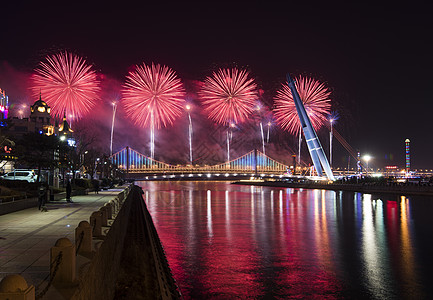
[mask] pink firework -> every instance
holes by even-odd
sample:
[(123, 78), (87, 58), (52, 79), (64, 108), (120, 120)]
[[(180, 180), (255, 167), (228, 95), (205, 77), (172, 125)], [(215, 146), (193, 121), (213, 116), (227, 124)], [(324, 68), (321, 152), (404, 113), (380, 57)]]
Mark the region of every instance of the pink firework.
[(199, 95), (205, 108), (204, 109), (210, 119), (219, 124), (235, 124), (243, 122), (251, 112), (255, 109), (258, 96), (257, 93), (257, 87), (252, 78), (248, 78), (249, 74), (246, 70), (239, 70), (235, 68), (231, 69), (219, 69), (218, 72), (214, 72), (211, 77), (207, 77), (204, 81), (203, 86), (199, 92)]
[(75, 119), (79, 119), (93, 108), (99, 99), (100, 87), (100, 82), (95, 71), (91, 69), (91, 66), (86, 64), (86, 60), (65, 51), (51, 56), (47, 56), (44, 61), (40, 62), (39, 66), (35, 69), (35, 73), (31, 77), (31, 90), (36, 98), (41, 93), (42, 98), (52, 109), (52, 113), (56, 116), (61, 116), (65, 113)]
[[(330, 92), (324, 85), (324, 84), (310, 78), (304, 78), (300, 76), (296, 80), (295, 84), (301, 99), (303, 102), (308, 115), (314, 128), (317, 129), (321, 127), (326, 121), (330, 111), (331, 106), (330, 101)], [(295, 105), (293, 99), (291, 91), (287, 83), (284, 83), (281, 88), (277, 93), (274, 99), (275, 103), (274, 113), (277, 121), (283, 129), (293, 134), (297, 134), (300, 129), (300, 124)]]
[(181, 82), (173, 70), (165, 66), (155, 65), (152, 63), (151, 67), (146, 65), (136, 66), (136, 70), (129, 73), (126, 78), (122, 93), (124, 107), (127, 114), (138, 125), (144, 127), (150, 127), (154, 126), (158, 128), (172, 125), (174, 120), (181, 115), (185, 101), (185, 91)]

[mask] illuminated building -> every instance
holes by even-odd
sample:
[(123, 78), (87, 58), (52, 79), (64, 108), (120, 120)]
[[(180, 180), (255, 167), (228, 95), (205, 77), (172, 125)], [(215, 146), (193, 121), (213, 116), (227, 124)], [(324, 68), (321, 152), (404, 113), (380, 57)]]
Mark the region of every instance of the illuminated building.
[(407, 139), (405, 141), (405, 151), (406, 167), (406, 174), (408, 175), (410, 171), (410, 141), (411, 140)]
[(66, 120), (66, 114), (63, 118), (63, 121), (57, 126), (58, 122), (53, 122), (51, 115), (51, 109), (45, 101), (43, 101), (41, 95), (39, 98), (30, 108), (30, 116), (25, 118), (12, 117), (8, 119), (7, 125), (4, 129), (4, 133), (12, 140), (18, 140), (24, 135), (31, 132), (35, 132), (48, 135), (65, 135), (65, 139), (72, 140), (72, 130)]
[(2, 127), (3, 125), (3, 120), (7, 119), (8, 115), (9, 104), (8, 103), (8, 97), (5, 93), (5, 91), (0, 88), (0, 120)]

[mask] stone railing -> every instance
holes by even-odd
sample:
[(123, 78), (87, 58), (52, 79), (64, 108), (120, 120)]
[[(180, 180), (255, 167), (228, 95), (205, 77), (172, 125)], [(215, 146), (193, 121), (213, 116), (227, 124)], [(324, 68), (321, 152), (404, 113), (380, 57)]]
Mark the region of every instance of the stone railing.
[[(133, 299), (137, 298), (144, 299), (177, 299), (181, 297), (171, 273), (163, 250), (151, 218), (148, 212), (142, 196), (142, 189), (133, 185), (130, 192), (110, 229), (92, 261), (85, 275), (81, 278), (79, 286), (71, 299)], [(93, 225), (94, 230), (100, 225)]]

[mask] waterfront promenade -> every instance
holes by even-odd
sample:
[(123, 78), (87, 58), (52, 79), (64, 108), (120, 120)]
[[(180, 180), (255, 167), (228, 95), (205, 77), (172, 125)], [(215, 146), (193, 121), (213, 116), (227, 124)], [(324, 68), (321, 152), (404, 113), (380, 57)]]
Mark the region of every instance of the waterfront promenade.
[[(87, 195), (77, 196), (72, 197), (73, 203), (69, 203), (64, 199), (57, 201), (47, 203), (47, 212), (40, 212), (37, 207), (26, 209), (0, 216), (0, 280), (6, 276), (12, 274), (19, 274), (24, 277), (28, 284), (38, 287), (49, 274), (50, 256), (50, 248), (53, 247), (57, 240), (63, 237), (69, 238), (73, 243), (75, 239), (74, 232), (79, 223), (84, 220), (88, 221), (91, 214), (109, 201), (117, 196), (125, 187), (121, 187), (99, 192), (97, 195), (92, 192)], [(55, 290), (51, 288), (44, 299), (54, 299), (56, 296)], [(77, 264), (84, 263), (77, 260)], [(43, 283), (40, 288), (45, 287)]]

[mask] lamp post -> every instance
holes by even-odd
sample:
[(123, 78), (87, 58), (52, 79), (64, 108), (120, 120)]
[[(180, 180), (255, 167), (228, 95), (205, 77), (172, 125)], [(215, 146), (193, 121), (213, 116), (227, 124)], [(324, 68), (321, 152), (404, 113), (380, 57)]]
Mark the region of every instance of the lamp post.
[(366, 161), (367, 166), (366, 169), (366, 177), (368, 177), (368, 166), (370, 159), (371, 161), (371, 157), (370, 155), (366, 155), (362, 158)]
[(268, 122), (267, 125), (268, 125), (267, 134), (267, 143), (269, 143), (270, 132), (271, 122)]
[(332, 149), (333, 133), (333, 122), (335, 121), (334, 118), (331, 118), (329, 119), (330, 123), (330, 160), (329, 158), (330, 162), (330, 166), (332, 170)]
[(112, 155), (113, 143), (114, 124), (116, 111), (117, 109), (117, 102), (112, 102), (113, 107), (112, 124), (111, 129), (111, 133), (110, 150), (110, 156)]
[(191, 166), (193, 162), (192, 149), (192, 133), (193, 135), (192, 121), (190, 113), (191, 106), (188, 103), (185, 108), (186, 108), (188, 114), (189, 124), (189, 130), (188, 134), (189, 140), (189, 155)]

